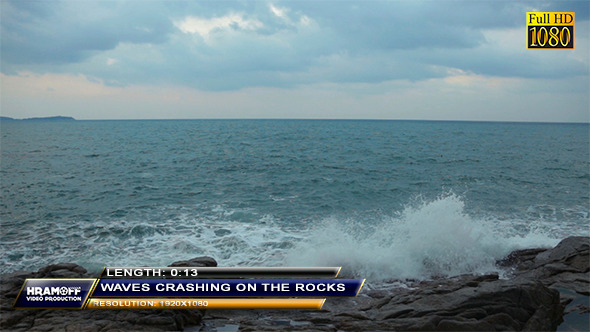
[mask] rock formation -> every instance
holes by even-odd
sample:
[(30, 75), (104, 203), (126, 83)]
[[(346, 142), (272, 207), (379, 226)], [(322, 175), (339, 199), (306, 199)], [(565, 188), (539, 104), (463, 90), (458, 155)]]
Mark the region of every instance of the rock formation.
[[(356, 298), (329, 298), (322, 310), (209, 310), (205, 313), (200, 310), (44, 310), (24, 309), (14, 310), (10, 308), (25, 278), (66, 278), (91, 277), (83, 267), (70, 263), (55, 264), (42, 268), (37, 273), (17, 272), (3, 275), (1, 286), (1, 328), (5, 330), (126, 331), (130, 330), (157, 331), (175, 330), (214, 331), (218, 329), (251, 331), (272, 330), (375, 330), (379, 331), (406, 330), (531, 331), (564, 329), (571, 330), (588, 328), (590, 284), (590, 237), (571, 237), (561, 241), (554, 249), (531, 249), (515, 251), (497, 263), (508, 271), (509, 279), (501, 279), (496, 275), (469, 275), (418, 282), (393, 283), (376, 288), (366, 287)], [(169, 266), (217, 266), (215, 260), (208, 257), (200, 257), (187, 261), (175, 262)]]

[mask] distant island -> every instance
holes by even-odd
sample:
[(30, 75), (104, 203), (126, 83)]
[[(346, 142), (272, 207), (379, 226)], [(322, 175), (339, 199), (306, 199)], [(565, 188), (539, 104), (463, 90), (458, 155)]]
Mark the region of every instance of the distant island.
[(0, 116), (0, 121), (72, 121), (76, 120), (72, 117), (61, 116), (43, 117), (37, 117), (21, 119), (15, 119), (10, 117)]

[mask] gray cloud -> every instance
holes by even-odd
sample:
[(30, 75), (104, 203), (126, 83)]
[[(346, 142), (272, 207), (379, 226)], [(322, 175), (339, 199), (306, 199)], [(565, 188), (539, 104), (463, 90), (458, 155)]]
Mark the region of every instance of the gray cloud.
[(80, 62), (102, 51), (110, 50), (122, 43), (164, 43), (167, 39), (167, 34), (172, 31), (173, 26), (169, 19), (158, 12), (131, 2), (72, 2), (20, 1), (3, 1), (1, 14), (2, 22), (2, 62), (10, 68), (14, 65), (41, 64), (64, 64)]
[[(570, 58), (555, 64), (543, 51), (525, 52), (524, 40), (517, 50), (506, 48), (493, 48), (483, 32), (487, 29), (516, 29), (522, 27), (524, 36), (525, 12), (535, 7), (544, 10), (575, 11), (579, 26), (587, 26), (589, 2), (428, 1), (362, 2), (355, 1), (331, 2), (183, 2), (80, 2), (2, 1), (2, 72), (9, 74), (24, 71), (82, 74), (104, 80), (108, 85), (157, 84), (184, 85), (204, 90), (230, 90), (253, 86), (286, 87), (320, 82), (375, 83), (398, 79), (420, 80), (449, 75), (445, 68), (454, 68), (477, 74), (494, 76), (555, 78), (589, 74), (587, 63)], [(188, 17), (204, 20), (224, 18), (233, 15), (244, 21), (230, 21), (224, 26), (200, 27), (205, 34), (182, 31), (178, 24)], [(271, 3), (279, 11), (274, 14), (270, 7)], [(243, 22), (260, 22), (250, 26)]]

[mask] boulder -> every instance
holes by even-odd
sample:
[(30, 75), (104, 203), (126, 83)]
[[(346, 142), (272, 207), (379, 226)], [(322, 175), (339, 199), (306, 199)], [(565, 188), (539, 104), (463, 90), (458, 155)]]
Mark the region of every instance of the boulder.
[[(204, 314), (204, 310), (190, 310), (186, 309), (178, 310), (73, 310), (27, 309), (21, 309), (15, 310), (11, 308), (26, 278), (96, 278), (98, 275), (90, 275), (85, 268), (73, 263), (60, 263), (44, 267), (35, 272), (29, 272), (19, 271), (1, 276), (0, 287), (0, 329), (16, 331), (47, 331), (51, 330), (68, 331), (163, 331), (182, 330), (188, 325), (192, 326), (199, 325)], [(198, 257), (187, 261), (177, 262), (173, 266), (216, 266), (217, 262), (209, 257)]]
[(198, 257), (188, 260), (175, 262), (169, 265), (169, 267), (216, 267), (218, 262), (214, 259), (210, 257), (206, 256), (200, 256), (202, 257)]
[(501, 279), (495, 274), (477, 276), (469, 275), (418, 282), (404, 282), (406, 287), (382, 287), (378, 289), (363, 289), (356, 298), (329, 298), (321, 311), (256, 311), (256, 318), (249, 311), (207, 311), (200, 331), (212, 331), (229, 326), (252, 331), (278, 330), (286, 320), (289, 330), (309, 330), (311, 325), (314, 330), (331, 330), (358, 331), (365, 330), (388, 331), (394, 330), (421, 331), (429, 330), (446, 331), (554, 331), (561, 325), (568, 330), (587, 330), (589, 313), (587, 294), (589, 287), (588, 237), (571, 237), (562, 241), (553, 249), (527, 249), (513, 252), (497, 264), (509, 271), (510, 279)]
[[(563, 240), (554, 249), (530, 249), (515, 251), (497, 264), (506, 270), (510, 278), (501, 280), (497, 274), (479, 275), (467, 275), (423, 281), (407, 281), (364, 288), (356, 298), (329, 298), (321, 310), (208, 310), (150, 310), (14, 310), (10, 308), (26, 278), (68, 278), (91, 277), (83, 267), (72, 263), (53, 264), (33, 273), (20, 271), (3, 275), (0, 283), (1, 301), (0, 322), (2, 330), (54, 330), (77, 331), (135, 330), (152, 331), (182, 330), (187, 327), (201, 331), (233, 330), (252, 331), (304, 330), (333, 331), (365, 330), (388, 331), (392, 330), (485, 331), (491, 330), (514, 331), (553, 331), (557, 329), (584, 330), (589, 326), (590, 309), (588, 305), (590, 282), (589, 237), (572, 237)], [(194, 267), (217, 266), (217, 262), (211, 257), (198, 257), (190, 260), (174, 262), (170, 266)]]

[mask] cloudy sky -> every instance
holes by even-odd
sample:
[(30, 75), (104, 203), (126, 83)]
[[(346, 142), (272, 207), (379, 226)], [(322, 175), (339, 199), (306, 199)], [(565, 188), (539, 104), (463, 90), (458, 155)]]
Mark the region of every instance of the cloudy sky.
[[(584, 1), (201, 1), (1, 1), (1, 115), (19, 118), (60, 115), (84, 119), (251, 118), (342, 118), (525, 121), (589, 122), (590, 2)], [(526, 11), (575, 11), (575, 50), (556, 50), (526, 49)]]

